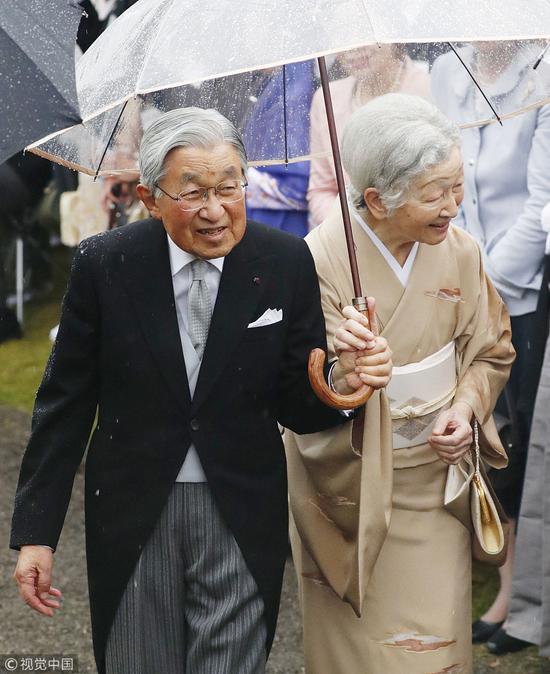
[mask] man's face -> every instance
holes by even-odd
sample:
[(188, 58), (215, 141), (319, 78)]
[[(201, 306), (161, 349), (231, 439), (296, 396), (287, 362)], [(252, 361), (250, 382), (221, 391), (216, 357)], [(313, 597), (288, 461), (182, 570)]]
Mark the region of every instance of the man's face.
[[(227, 204), (220, 203), (212, 189), (208, 193), (208, 199), (200, 209), (193, 211), (182, 211), (178, 203), (163, 193), (156, 199), (144, 185), (138, 185), (138, 193), (153, 217), (161, 220), (165, 229), (173, 241), (182, 249), (200, 258), (211, 259), (226, 256), (240, 241), (244, 235), (246, 227), (246, 212), (244, 197), (239, 201)], [(165, 158), (166, 174), (159, 183), (160, 187), (174, 197), (183, 192), (187, 192), (195, 188), (212, 188), (224, 181), (242, 179), (242, 168), (237, 150), (228, 144), (221, 144), (208, 149), (196, 147), (181, 147), (171, 150)]]

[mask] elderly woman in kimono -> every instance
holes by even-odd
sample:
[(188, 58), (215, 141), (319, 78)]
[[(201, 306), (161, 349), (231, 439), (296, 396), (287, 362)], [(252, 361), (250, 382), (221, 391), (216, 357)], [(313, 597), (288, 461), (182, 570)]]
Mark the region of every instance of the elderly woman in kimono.
[[(338, 429), (300, 437), (286, 432), (290, 498), (293, 520), (291, 536), (303, 611), (306, 666), (307, 674), (426, 674), (471, 672), (471, 536), (469, 530), (443, 506), (448, 465), (457, 463), (471, 448), (473, 421), (478, 420), (482, 457), (492, 466), (503, 467), (507, 460), (490, 414), (507, 378), (513, 358), (508, 312), (484, 271), (480, 251), (473, 238), (450, 224), (464, 195), (459, 129), (431, 104), (421, 98), (391, 93), (368, 103), (353, 114), (343, 137), (342, 158), (351, 183), (348, 199), (362, 285), (376, 298), (377, 325), (393, 351), (394, 373), (386, 392), (374, 392), (363, 412)], [(336, 207), (322, 225), (307, 236), (319, 278), (331, 356), (347, 348), (340, 338), (339, 314), (353, 293), (341, 216)]]

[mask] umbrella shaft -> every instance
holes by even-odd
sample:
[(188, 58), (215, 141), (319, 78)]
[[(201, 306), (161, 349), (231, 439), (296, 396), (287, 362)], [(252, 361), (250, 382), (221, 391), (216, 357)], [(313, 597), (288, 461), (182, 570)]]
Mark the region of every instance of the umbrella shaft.
[(344, 178), (332, 103), (325, 57), (321, 56), (318, 61), (326, 111), (331, 144), (339, 196), (340, 200), (345, 232), (348, 253), (355, 297), (363, 297), (359, 275), (352, 230), (351, 220), (346, 195)]

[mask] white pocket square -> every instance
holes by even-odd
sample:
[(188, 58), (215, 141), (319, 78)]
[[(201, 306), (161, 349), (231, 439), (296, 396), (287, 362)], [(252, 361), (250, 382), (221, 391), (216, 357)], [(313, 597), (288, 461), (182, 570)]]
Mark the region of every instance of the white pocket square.
[(273, 309), (269, 308), (257, 319), (249, 324), (247, 327), (252, 328), (261, 327), (269, 325), (282, 321), (283, 315), (282, 309)]

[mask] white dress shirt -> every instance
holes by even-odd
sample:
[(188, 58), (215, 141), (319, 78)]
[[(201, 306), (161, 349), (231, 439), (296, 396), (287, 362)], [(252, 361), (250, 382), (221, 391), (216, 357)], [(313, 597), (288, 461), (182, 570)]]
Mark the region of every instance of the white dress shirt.
[[(188, 296), (192, 281), (190, 263), (197, 257), (178, 247), (172, 240), (168, 234), (169, 257), (179, 330), (183, 351), (185, 340), (189, 343), (190, 339), (187, 331), (188, 325)], [(206, 478), (197, 452), (193, 444), (191, 444), (183, 464), (176, 478), (176, 482), (205, 482)], [(205, 280), (211, 299), (211, 307), (215, 306), (224, 261), (224, 257), (208, 260), (209, 265), (205, 276)], [(198, 374), (201, 362), (197, 359), (195, 363), (186, 362), (188, 380), (193, 380)], [(194, 391), (190, 391), (192, 397)], [(182, 382), (183, 387), (186, 382)]]

